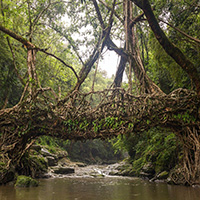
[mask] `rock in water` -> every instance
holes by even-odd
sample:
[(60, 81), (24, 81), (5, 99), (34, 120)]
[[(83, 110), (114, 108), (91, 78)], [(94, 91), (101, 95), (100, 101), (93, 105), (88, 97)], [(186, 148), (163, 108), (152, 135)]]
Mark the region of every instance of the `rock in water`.
[(48, 162), (48, 166), (56, 166), (58, 163), (56, 159), (55, 158), (55, 157), (50, 156), (46, 156), (46, 158)]
[(56, 174), (67, 174), (74, 173), (75, 172), (74, 168), (68, 167), (58, 167), (56, 168), (52, 171)]
[(18, 187), (37, 187), (38, 185), (38, 181), (34, 179), (33, 179), (30, 177), (21, 175), (17, 177), (17, 180), (15, 186)]

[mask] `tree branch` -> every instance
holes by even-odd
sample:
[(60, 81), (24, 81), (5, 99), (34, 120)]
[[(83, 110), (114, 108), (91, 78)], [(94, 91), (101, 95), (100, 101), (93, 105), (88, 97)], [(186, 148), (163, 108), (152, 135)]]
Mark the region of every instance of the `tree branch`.
[[(101, 38), (103, 38), (102, 36), (103, 36), (104, 31), (106, 31), (104, 38), (105, 39), (102, 39), (106, 41), (109, 36), (112, 26), (113, 18), (114, 10), (116, 2), (116, 0), (113, 1), (113, 6), (109, 20), (108, 26), (106, 30), (102, 30), (102, 34)], [(97, 65), (95, 71), (94, 77), (92, 85), (92, 91), (94, 91), (94, 85), (96, 78), (96, 76), (98, 68), (100, 57), (102, 51), (104, 47), (103, 45), (103, 41), (100, 46), (99, 53), (97, 61)]]
[(38, 47), (38, 50), (46, 54), (55, 58), (65, 65), (67, 67), (71, 69), (75, 75), (77, 79), (78, 82), (79, 80), (79, 78), (76, 72), (73, 67), (64, 62), (62, 59), (51, 53), (50, 53), (43, 49), (39, 49)]
[(73, 68), (74, 67), (72, 67), (64, 62), (61, 58), (58, 57), (51, 53), (49, 53), (44, 49), (40, 49), (42, 48), (37, 47), (33, 44), (24, 38), (10, 30), (4, 27), (0, 24), (0, 31), (1, 31), (7, 34), (13, 38), (17, 40), (27, 47), (27, 49), (34, 49), (42, 52), (55, 58), (61, 62), (67, 67), (71, 69), (75, 75), (78, 81), (79, 79), (79, 78), (77, 74)]
[[(112, 6), (111, 8), (107, 3), (102, 0), (99, 0), (99, 2), (103, 4), (107, 9), (111, 11), (112, 10)], [(114, 11), (114, 15), (120, 20), (123, 25), (124, 21), (120, 16), (120, 14), (119, 16), (115, 10)]]
[(96, 1), (97, 0), (92, 0), (97, 14), (98, 19), (101, 25), (102, 29), (105, 29), (106, 28), (104, 23), (103, 20), (102, 16), (100, 12), (99, 7)]
[[(114, 81), (114, 87), (121, 87), (122, 80), (124, 72), (126, 65), (126, 64), (128, 61), (128, 56), (121, 55), (120, 60), (116, 73)], [(126, 48), (125, 46), (124, 49)]]
[(25, 47), (26, 46), (27, 49), (34, 49), (37, 47), (34, 45), (26, 39), (12, 31), (8, 29), (1, 25), (1, 22), (0, 24), (0, 31), (4, 32), (5, 33), (15, 39), (22, 43)]
[[(84, 81), (91, 70), (92, 67), (96, 61), (103, 50), (106, 44), (106, 40), (104, 39), (105, 35), (105, 32), (102, 33), (97, 43), (95, 48), (94, 48), (93, 52), (90, 56), (88, 60), (85, 64), (81, 69), (79, 73), (79, 80), (76, 85), (74, 89), (75, 90), (79, 90), (79, 89), (81, 85)], [(100, 45), (101, 45), (101, 49), (99, 50)], [(102, 43), (100, 42), (103, 41)]]
[(166, 22), (160, 18), (159, 19), (160, 21), (166, 24), (180, 33), (185, 36), (199, 45), (200, 45), (200, 40), (189, 35), (184, 32), (178, 28), (173, 26), (173, 25), (167, 22)]
[(69, 42), (73, 49), (73, 50), (79, 59), (82, 64), (82, 65), (86, 65), (85, 64), (82, 59), (77, 50), (76, 51), (76, 46), (73, 44), (73, 40), (70, 39), (69, 36), (60, 31), (57, 27), (54, 27), (50, 25), (48, 25), (50, 28), (57, 32), (62, 36)]
[(30, 16), (30, 3), (28, 0), (27, 4), (28, 3), (29, 19), (30, 26), (29, 35), (29, 36), (31, 39), (34, 29), (35, 26), (42, 16), (49, 8), (51, 6), (59, 3), (63, 3), (67, 1), (61, 1), (53, 2), (49, 1), (49, 4), (43, 9), (38, 13), (33, 21), (33, 23)]
[(141, 18), (144, 16), (144, 11), (143, 13), (137, 16), (133, 19), (131, 21), (130, 28), (131, 28), (138, 22), (146, 20), (146, 19)]
[[(102, 33), (92, 54), (89, 59), (85, 64), (80, 71), (79, 76), (79, 81), (76, 85), (74, 89), (75, 90), (79, 90), (80, 87), (83, 82), (91, 70), (92, 67), (96, 61), (99, 57), (104, 48), (107, 43), (107, 41), (109, 38), (109, 34), (112, 27), (112, 18), (114, 13), (114, 9), (116, 0), (114, 0), (113, 5), (112, 11), (110, 16), (109, 23), (108, 27), (106, 27), (103, 21), (102, 15), (101, 14), (97, 3), (96, 0), (92, 0), (97, 14), (98, 19), (100, 23), (102, 30), (103, 28)], [(100, 51), (99, 49), (100, 46)]]
[(116, 0), (113, 1), (113, 6), (111, 12), (108, 25), (107, 36), (108, 37), (110, 33), (112, 27), (113, 19), (114, 12), (115, 10)]

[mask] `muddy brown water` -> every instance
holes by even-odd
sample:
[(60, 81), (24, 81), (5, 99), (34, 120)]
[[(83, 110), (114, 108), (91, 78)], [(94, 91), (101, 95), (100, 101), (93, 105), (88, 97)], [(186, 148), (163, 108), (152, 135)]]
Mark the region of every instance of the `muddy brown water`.
[(138, 178), (122, 177), (98, 176), (98, 174), (94, 176), (90, 176), (85, 174), (80, 174), (80, 170), (78, 175), (67, 176), (63, 177), (57, 177), (46, 179), (39, 180), (39, 187), (31, 188), (16, 188), (12, 185), (0, 186), (0, 200), (200, 200), (200, 188), (196, 187), (197, 188), (190, 187), (169, 185), (164, 183), (152, 183)]

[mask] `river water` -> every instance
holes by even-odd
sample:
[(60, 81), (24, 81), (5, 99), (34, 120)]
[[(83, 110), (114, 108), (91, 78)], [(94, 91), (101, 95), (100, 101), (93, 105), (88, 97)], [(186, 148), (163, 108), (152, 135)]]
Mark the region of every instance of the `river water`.
[(147, 181), (138, 178), (122, 177), (98, 176), (94, 177), (90, 176), (80, 176), (74, 175), (72, 176), (58, 177), (47, 179), (43, 179), (39, 180), (39, 187), (31, 188), (16, 188), (12, 185), (0, 186), (0, 200), (200, 200), (200, 188), (187, 187), (183, 186), (174, 186), (163, 183), (151, 183)]

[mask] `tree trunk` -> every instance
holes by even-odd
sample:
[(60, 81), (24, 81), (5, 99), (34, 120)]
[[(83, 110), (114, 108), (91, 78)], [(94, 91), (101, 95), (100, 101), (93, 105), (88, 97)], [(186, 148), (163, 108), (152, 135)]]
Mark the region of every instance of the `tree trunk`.
[(138, 47), (138, 41), (136, 37), (135, 30), (135, 23), (144, 15), (140, 15), (134, 19), (133, 20), (132, 7), (132, 2), (128, 0), (124, 0), (124, 6), (125, 12), (124, 10), (125, 18), (125, 29), (126, 47), (127, 53), (128, 51), (131, 55), (129, 57), (129, 62), (132, 69), (136, 77), (139, 82), (140, 92), (142, 93), (146, 93), (153, 94), (151, 93), (163, 94), (162, 90), (148, 77), (146, 73), (143, 65)]
[(198, 125), (194, 125), (196, 126), (188, 127), (184, 128), (184, 130), (180, 132), (180, 130), (176, 130), (178, 137), (180, 140), (183, 147), (183, 156), (179, 167), (172, 173), (171, 177), (173, 182), (177, 184), (191, 185), (195, 185), (200, 183), (200, 129)]
[(139, 7), (142, 9), (154, 34), (156, 38), (168, 55), (170, 55), (181, 68), (185, 71), (186, 71), (189, 76), (194, 83), (196, 87), (197, 94), (200, 96), (200, 77), (197, 70), (192, 62), (190, 62), (187, 58), (178, 47), (177, 47), (171, 42), (169, 40), (165, 34), (160, 27), (157, 20), (156, 19), (151, 7), (151, 6), (148, 0), (130, 0), (133, 2)]
[(122, 80), (124, 71), (126, 66), (126, 64), (128, 60), (127, 56), (123, 55), (121, 55), (119, 66), (118, 66), (114, 81), (114, 87), (121, 87)]

